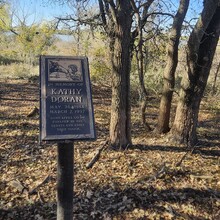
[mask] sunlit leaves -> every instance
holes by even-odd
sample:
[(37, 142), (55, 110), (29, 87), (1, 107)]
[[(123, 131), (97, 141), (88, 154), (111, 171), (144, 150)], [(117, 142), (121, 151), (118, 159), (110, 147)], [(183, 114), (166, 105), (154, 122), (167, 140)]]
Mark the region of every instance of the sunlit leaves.
[(34, 24), (30, 26), (25, 25), (21, 25), (17, 30), (19, 34), (16, 36), (16, 40), (17, 40), (24, 54), (30, 58), (31, 58), (32, 55), (35, 59), (35, 57), (41, 54), (44, 54), (47, 48), (52, 45), (55, 31), (51, 25), (44, 23), (42, 25)]
[(3, 31), (7, 31), (9, 29), (10, 23), (9, 7), (10, 6), (4, 3), (0, 3), (0, 32)]

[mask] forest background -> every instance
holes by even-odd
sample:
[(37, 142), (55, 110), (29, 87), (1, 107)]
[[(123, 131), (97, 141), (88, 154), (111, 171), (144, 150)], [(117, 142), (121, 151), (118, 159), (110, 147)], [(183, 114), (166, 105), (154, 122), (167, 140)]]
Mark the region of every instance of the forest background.
[[(139, 77), (138, 56), (138, 38), (135, 42), (131, 63), (130, 81), (132, 144), (125, 146), (126, 151), (118, 152), (110, 151), (105, 146), (108, 141), (111, 110), (112, 78), (111, 48), (109, 48), (109, 38), (97, 22), (96, 14), (99, 8), (90, 0), (89, 10), (85, 11), (79, 1), (74, 1), (73, 5), (69, 4), (68, 9), (64, 5), (64, 1), (56, 1), (55, 19), (41, 21), (39, 12), (26, 11), (22, 1), (0, 1), (0, 41), (1, 115), (1, 169), (4, 173), (1, 178), (1, 212), (0, 217), (4, 219), (53, 219), (55, 215), (55, 177), (56, 165), (55, 161), (56, 153), (55, 146), (38, 146), (38, 115), (32, 115), (38, 107), (38, 95), (39, 55), (87, 55), (89, 59), (97, 132), (97, 141), (93, 143), (77, 143), (75, 149), (75, 204), (74, 213), (77, 219), (145, 219), (165, 218), (194, 219), (198, 218), (211, 219), (218, 219), (219, 215), (219, 113), (220, 109), (219, 64), (220, 51), (218, 43), (205, 91), (203, 95), (197, 128), (199, 140), (195, 146), (179, 145), (169, 141), (168, 135), (152, 132), (157, 125), (159, 104), (163, 88), (163, 75), (167, 62), (167, 48), (174, 15), (178, 8), (178, 1), (156, 1), (151, 10), (159, 12), (151, 15), (144, 30), (143, 39), (143, 55), (144, 83), (147, 93), (147, 102), (143, 120), (141, 106), (143, 96)], [(189, 37), (204, 6), (202, 1), (190, 1), (188, 13), (183, 23), (178, 52), (179, 52), (178, 64), (175, 75), (175, 85), (170, 120), (171, 125), (174, 121), (176, 106), (178, 101), (182, 78), (187, 71), (186, 50)], [(85, 168), (96, 154), (96, 149), (102, 156), (95, 165), (90, 168)], [(55, 3), (45, 1), (40, 4), (53, 8)], [(78, 19), (68, 17), (70, 10)], [(58, 12), (57, 8), (62, 8), (62, 12)], [(89, 25), (84, 23), (90, 21)]]
[[(1, 67), (1, 78), (13, 78), (37, 76), (39, 74), (38, 65), (39, 54), (74, 55), (81, 55), (88, 56), (90, 63), (91, 78), (94, 83), (103, 81), (110, 86), (111, 84), (110, 55), (107, 38), (104, 33), (97, 29), (96, 30), (88, 26), (81, 27), (76, 21), (72, 28), (65, 22), (57, 27), (56, 18), (60, 18), (69, 13), (76, 13), (76, 6), (69, 4), (68, 6), (56, 1), (50, 3), (43, 1), (6, 1), (7, 4), (3, 7), (1, 5), (1, 20), (0, 24), (1, 30), (1, 53), (0, 57)], [(163, 72), (166, 62), (166, 49), (169, 33), (172, 23), (172, 13), (174, 14), (178, 6), (178, 1), (171, 1), (162, 7), (166, 7), (167, 14), (155, 19), (156, 24), (151, 24), (152, 37), (145, 42), (144, 49), (146, 54), (145, 59), (145, 81), (147, 89), (154, 94), (161, 95)], [(180, 45), (180, 55), (177, 72), (177, 86), (185, 67), (184, 46), (185, 46), (191, 30), (202, 9), (202, 1), (193, 1), (189, 7), (183, 27)], [(218, 72), (219, 49), (218, 45), (208, 82), (207, 91), (211, 91), (217, 94), (219, 93), (217, 84), (219, 79), (216, 72)], [(132, 90), (139, 91), (137, 65), (134, 57), (132, 63), (131, 78)], [(95, 14), (97, 11), (97, 6), (93, 5), (88, 13)]]

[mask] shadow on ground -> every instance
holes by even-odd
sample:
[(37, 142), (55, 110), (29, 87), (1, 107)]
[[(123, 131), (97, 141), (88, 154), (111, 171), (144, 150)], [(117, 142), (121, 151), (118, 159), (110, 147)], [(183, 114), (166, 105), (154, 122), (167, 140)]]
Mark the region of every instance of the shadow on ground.
[[(213, 213), (213, 219), (218, 219), (220, 216), (220, 210), (212, 210), (212, 202), (220, 199), (220, 191), (205, 190), (201, 190), (190, 188), (182, 188), (178, 189), (174, 188), (170, 188), (165, 190), (160, 190), (154, 187), (144, 188), (127, 188), (123, 190), (117, 190), (107, 186), (104, 188), (89, 192), (91, 193), (87, 196), (79, 195), (74, 196), (74, 219), (79, 220), (100, 219), (127, 219), (124, 214), (132, 213), (136, 217), (130, 219), (148, 219), (150, 214), (155, 213), (155, 219), (165, 219), (162, 217), (169, 213), (172, 219), (204, 219), (203, 213), (198, 214), (200, 209), (208, 213)], [(21, 207), (10, 208), (6, 210), (1, 209), (0, 219), (4, 220), (11, 219), (17, 220), (22, 219), (27, 220), (38, 219), (51, 220), (56, 219), (56, 202), (48, 203), (36, 202), (36, 203)], [(177, 206), (194, 207), (195, 214), (193, 212), (187, 214), (177, 208), (179, 207)]]

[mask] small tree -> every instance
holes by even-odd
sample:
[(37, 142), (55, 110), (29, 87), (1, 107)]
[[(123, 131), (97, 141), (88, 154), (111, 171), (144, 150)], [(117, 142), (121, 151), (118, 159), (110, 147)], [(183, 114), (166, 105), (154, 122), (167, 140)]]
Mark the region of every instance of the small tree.
[[(7, 4), (3, 2), (4, 3), (0, 3), (0, 31), (7, 34), (6, 36), (10, 33), (13, 38), (14, 42), (15, 40), (16, 45), (13, 49), (20, 57), (21, 61), (23, 61), (28, 64), (32, 65), (34, 62), (36, 57), (41, 54), (45, 53), (48, 47), (52, 45), (54, 38), (55, 31), (54, 24), (51, 22), (41, 24), (37, 23), (27, 24), (28, 20), (28, 15), (21, 17), (15, 13), (17, 12), (11, 10), (12, 5)], [(14, 24), (16, 19), (16, 25)]]
[(23, 23), (21, 23), (19, 27), (17, 29), (16, 41), (17, 41), (20, 48), (20, 54), (22, 59), (28, 64), (33, 65), (35, 61), (35, 58), (39, 56), (40, 54), (44, 54), (48, 48), (49, 47), (53, 44), (54, 38), (55, 30), (52, 25), (51, 25), (44, 23), (41, 25), (37, 24), (33, 24), (29, 26)]
[(9, 30), (10, 22), (10, 15), (9, 10), (10, 6), (2, 1), (0, 3), (0, 33), (5, 32)]

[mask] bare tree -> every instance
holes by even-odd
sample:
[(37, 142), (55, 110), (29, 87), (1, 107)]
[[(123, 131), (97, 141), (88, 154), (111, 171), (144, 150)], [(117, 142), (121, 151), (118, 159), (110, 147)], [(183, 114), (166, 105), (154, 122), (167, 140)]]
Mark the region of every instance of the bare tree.
[(220, 30), (220, 0), (213, 0), (209, 1), (205, 0), (204, 3), (204, 7), (200, 17), (197, 22), (189, 38), (187, 48), (187, 71), (185, 75), (182, 79), (179, 99), (177, 107), (176, 112), (175, 120), (170, 133), (171, 138), (181, 143), (187, 144), (188, 146), (192, 146), (196, 144), (197, 140), (197, 135), (196, 131), (198, 120), (198, 116), (200, 104), (207, 82), (214, 55), (219, 38)]
[[(111, 145), (117, 149), (123, 149), (131, 144), (131, 118), (130, 95), (130, 73), (132, 52), (135, 39), (138, 35), (141, 28), (143, 28), (146, 23), (149, 16), (146, 12), (154, 0), (143, 0), (139, 1), (131, 0), (127, 1), (111, 0), (98, 0), (99, 13), (95, 14), (92, 16), (84, 16), (76, 18), (70, 16), (61, 20), (66, 22), (69, 20), (77, 22), (81, 24), (96, 25), (100, 25), (108, 36), (111, 55), (112, 73), (112, 102), (111, 109), (110, 132), (109, 131)], [(137, 28), (135, 28), (133, 16), (141, 12), (142, 14), (140, 24), (142, 25)], [(77, 4), (81, 4), (82, 11), (86, 12), (86, 7), (89, 3), (89, 0), (85, 1), (72, 1)]]
[(159, 133), (165, 133), (169, 131), (170, 129), (169, 125), (171, 106), (172, 98), (174, 89), (175, 81), (175, 73), (178, 62), (178, 49), (179, 41), (181, 34), (182, 23), (183, 23), (189, 4), (189, 0), (181, 0), (179, 6), (178, 10), (175, 16), (174, 17), (172, 28), (170, 34), (167, 49), (167, 63), (164, 71), (163, 78), (163, 89), (162, 94), (159, 111), (158, 122), (155, 131)]
[[(149, 8), (153, 2), (153, 0), (149, 0), (144, 6), (144, 8), (142, 11), (142, 7), (137, 7), (133, 1), (132, 5), (137, 21), (137, 26), (134, 32), (133, 33), (133, 41), (134, 41), (136, 37), (137, 39), (136, 56), (138, 73), (140, 85), (141, 99), (141, 115), (142, 123), (146, 128), (149, 132), (152, 129), (146, 121), (146, 115), (145, 113), (147, 105), (147, 91), (144, 82), (144, 63), (143, 46), (145, 39), (144, 41), (143, 32), (143, 28), (146, 22), (146, 16), (147, 18)], [(143, 11), (143, 13), (140, 12)]]
[[(104, 6), (100, 0), (99, 0), (100, 8), (105, 7), (105, 16), (108, 15), (109, 22), (107, 27), (105, 22), (106, 18), (103, 17), (103, 21), (107, 31), (110, 38), (110, 44), (112, 67), (112, 102), (111, 109), (110, 132), (110, 137), (111, 145), (116, 148), (124, 148), (131, 143), (131, 135), (130, 128), (131, 130), (130, 89), (130, 77), (131, 55), (131, 34), (130, 36), (132, 21), (132, 9), (130, 1), (116, 1), (115, 5), (113, 1), (104, 1)], [(102, 16), (104, 13), (104, 11), (101, 11)]]
[[(95, 13), (92, 15), (88, 16), (88, 6), (93, 1), (85, 0), (72, 1), (68, 0), (59, 0), (62, 1), (66, 1), (73, 4), (78, 4), (78, 9), (81, 9), (81, 17), (68, 16), (58, 20), (68, 22), (73, 21), (77, 24), (91, 25), (100, 27), (104, 30), (108, 37), (111, 54), (112, 74), (112, 102), (111, 109), (110, 132), (109, 131), (111, 145), (117, 149), (123, 149), (131, 144), (131, 118), (130, 95), (130, 73), (132, 52), (133, 52), (135, 40), (138, 39), (140, 52), (138, 56), (140, 61), (139, 65), (140, 73), (139, 75), (142, 82), (143, 74), (143, 66), (141, 54), (142, 46), (143, 41), (138, 38), (142, 36), (142, 30), (146, 24), (149, 18), (154, 19), (158, 14), (157, 9), (162, 10), (158, 13), (161, 15), (171, 15), (162, 11), (163, 7), (160, 7), (161, 1), (153, 0), (130, 0), (126, 1), (114, 0), (98, 0), (99, 12)], [(151, 7), (155, 9), (149, 12), (150, 7), (154, 2), (158, 3)], [(144, 88), (142, 83), (142, 90), (144, 93)], [(137, 19), (133, 18), (136, 14)]]

